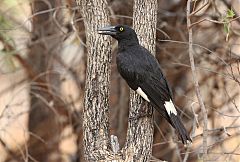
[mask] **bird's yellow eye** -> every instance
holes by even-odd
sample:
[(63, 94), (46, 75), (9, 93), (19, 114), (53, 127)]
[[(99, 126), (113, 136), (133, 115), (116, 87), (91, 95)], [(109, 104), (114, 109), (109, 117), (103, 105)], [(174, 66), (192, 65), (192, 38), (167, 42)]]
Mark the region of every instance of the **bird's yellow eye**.
[(119, 30), (120, 31), (122, 32), (124, 29), (123, 27), (120, 27)]

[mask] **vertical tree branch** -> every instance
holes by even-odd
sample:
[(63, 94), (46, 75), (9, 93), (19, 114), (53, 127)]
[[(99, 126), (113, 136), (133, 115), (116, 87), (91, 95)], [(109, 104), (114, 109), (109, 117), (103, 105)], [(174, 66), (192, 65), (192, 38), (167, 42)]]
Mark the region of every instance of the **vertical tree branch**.
[[(128, 154), (129, 158), (128, 161), (149, 161), (152, 153), (153, 133), (152, 110), (152, 108), (144, 102), (140, 96), (135, 93), (136, 92), (131, 91), (130, 94), (131, 101), (130, 102), (130, 109), (129, 118), (134, 120), (129, 120), (129, 127), (127, 135), (126, 150), (127, 151), (132, 153), (132, 155)], [(157, 0), (150, 0), (152, 1), (144, 0), (134, 0), (133, 22), (133, 26), (138, 36), (140, 43), (149, 50), (153, 54), (155, 54), (155, 42), (156, 34), (157, 12)], [(138, 118), (137, 116), (141, 113), (138, 109), (143, 108), (144, 105), (147, 112), (151, 112), (151, 116), (149, 117)]]
[(193, 52), (194, 54), (193, 47), (193, 38), (192, 28), (190, 28), (191, 24), (190, 16), (191, 14), (191, 0), (188, 0), (187, 3), (187, 23), (189, 34), (189, 55), (191, 67), (193, 80), (194, 82), (195, 89), (198, 100), (203, 116), (203, 152), (203, 161), (207, 161), (207, 130), (208, 132), (207, 123), (208, 125), (207, 111), (204, 104), (200, 91), (199, 82), (198, 84), (197, 74), (194, 61)]
[[(87, 46), (88, 54), (87, 68), (86, 79), (85, 91), (83, 119), (84, 139), (84, 150), (85, 158), (89, 161), (98, 161), (95, 159), (101, 159), (101, 157), (95, 157), (100, 156), (99, 151), (103, 151), (109, 149), (109, 120), (108, 116), (109, 102), (109, 87), (110, 83), (109, 79), (110, 75), (110, 68), (111, 52), (109, 47), (110, 45), (110, 37), (97, 34), (97, 28), (108, 25), (110, 21), (107, 12), (107, 2), (104, 0), (76, 0), (77, 4), (81, 6), (81, 13), (84, 19), (84, 23), (86, 31)], [(98, 151), (98, 153), (94, 154), (94, 151)]]

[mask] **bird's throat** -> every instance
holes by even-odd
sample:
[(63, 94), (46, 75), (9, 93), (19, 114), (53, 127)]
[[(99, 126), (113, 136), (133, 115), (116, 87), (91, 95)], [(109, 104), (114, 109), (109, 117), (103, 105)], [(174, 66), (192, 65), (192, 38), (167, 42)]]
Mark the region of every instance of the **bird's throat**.
[(125, 50), (130, 47), (133, 46), (138, 46), (139, 44), (138, 40), (119, 40), (118, 43), (118, 48), (121, 52), (121, 50)]

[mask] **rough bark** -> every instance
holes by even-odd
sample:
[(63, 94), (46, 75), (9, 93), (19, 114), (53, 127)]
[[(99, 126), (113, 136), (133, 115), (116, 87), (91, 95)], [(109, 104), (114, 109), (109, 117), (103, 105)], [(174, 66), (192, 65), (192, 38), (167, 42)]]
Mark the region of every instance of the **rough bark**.
[[(79, 1), (81, 0), (76, 0), (77, 4), (81, 7), (81, 12), (84, 19), (87, 41), (88, 57), (85, 92), (83, 121), (84, 133), (84, 151), (86, 160), (91, 161), (124, 161), (128, 162), (133, 161), (149, 161), (151, 156), (153, 137), (152, 110), (151, 108), (146, 108), (145, 105), (138, 95), (132, 93), (131, 98), (132, 96), (129, 125), (125, 148), (120, 151), (115, 150), (118, 146), (118, 145), (111, 151), (109, 147), (110, 145), (109, 132), (109, 122), (108, 113), (109, 103), (108, 99), (109, 95), (109, 90), (110, 62), (111, 58), (110, 47), (110, 41), (109, 36), (98, 35), (97, 32), (98, 27), (106, 26), (109, 22), (107, 11), (107, 3), (103, 0)], [(156, 21), (157, 1), (151, 1), (150, 4), (147, 0), (141, 1), (136, 0), (134, 11), (134, 26), (140, 37), (139, 38), (142, 44), (154, 54), (155, 53)], [(144, 109), (144, 107), (148, 115), (150, 111), (150, 117), (139, 117), (140, 112), (139, 111), (140, 107)], [(110, 139), (116, 139), (114, 137)]]
[[(129, 118), (134, 120), (129, 120), (129, 126), (127, 138), (126, 149), (127, 152), (132, 152), (132, 157), (127, 161), (149, 161), (152, 153), (153, 133), (152, 110), (151, 106), (146, 103), (140, 96), (133, 91), (130, 91), (130, 109)], [(138, 36), (141, 45), (148, 49), (151, 53), (155, 55), (155, 44), (156, 34), (157, 12), (157, 0), (150, 0), (152, 1), (144, 0), (134, 0), (133, 19), (133, 26)], [(142, 109), (146, 109), (147, 117), (138, 118), (138, 115), (142, 113)]]
[(108, 98), (109, 94), (109, 86), (111, 53), (110, 50), (110, 37), (98, 35), (96, 30), (100, 27), (105, 26), (110, 22), (108, 17), (107, 10), (107, 5), (106, 1), (102, 0), (84, 0), (78, 1), (76, 0), (77, 4), (81, 6), (81, 13), (83, 17), (86, 31), (87, 46), (88, 54), (87, 69), (85, 89), (84, 110), (83, 116), (84, 142), (84, 148), (85, 158), (89, 161), (96, 161), (96, 159), (101, 159), (98, 154), (94, 154), (94, 151), (103, 151), (109, 149), (109, 120), (108, 116), (109, 102)]
[[(61, 45), (60, 41), (62, 37), (61, 32), (53, 20), (53, 12), (46, 12), (48, 13), (36, 15), (33, 19), (33, 30), (31, 34), (32, 41), (29, 46), (29, 56), (27, 62), (29, 69), (26, 69), (30, 80), (30, 109), (28, 126), (30, 134), (30, 137), (28, 143), (29, 159), (34, 159), (38, 161), (60, 161), (59, 157), (52, 159), (54, 153), (56, 155), (60, 155), (59, 148), (59, 141), (60, 134), (63, 128), (63, 123), (61, 122), (64, 117), (60, 115), (65, 113), (65, 106), (60, 97), (60, 77), (58, 73), (56, 73), (55, 68), (56, 63), (54, 57), (59, 54)], [(32, 4), (33, 14), (53, 8), (60, 4), (54, 1), (34, 1)]]

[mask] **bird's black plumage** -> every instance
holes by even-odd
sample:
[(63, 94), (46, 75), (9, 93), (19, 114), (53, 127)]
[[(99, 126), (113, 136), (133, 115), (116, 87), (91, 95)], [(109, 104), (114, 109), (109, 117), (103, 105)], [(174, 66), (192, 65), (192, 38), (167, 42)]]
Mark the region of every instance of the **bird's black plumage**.
[(117, 65), (118, 70), (121, 75), (126, 81), (130, 88), (136, 91), (146, 100), (152, 104), (155, 109), (176, 129), (183, 143), (186, 144), (188, 141), (192, 141), (188, 134), (177, 113), (177, 111), (173, 103), (173, 97), (167, 81), (163, 74), (159, 64), (155, 57), (145, 48), (140, 45), (136, 34), (134, 30), (128, 26), (124, 25), (118, 25), (116, 26), (105, 27), (98, 30), (99, 34), (110, 35), (114, 38), (118, 40), (118, 44)]

